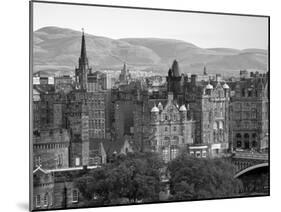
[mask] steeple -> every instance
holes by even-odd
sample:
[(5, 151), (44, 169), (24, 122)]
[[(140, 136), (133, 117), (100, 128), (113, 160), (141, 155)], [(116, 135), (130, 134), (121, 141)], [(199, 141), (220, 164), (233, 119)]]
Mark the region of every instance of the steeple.
[(174, 60), (171, 68), (173, 76), (175, 77), (179, 77), (180, 76), (180, 72), (179, 67), (177, 60)]
[(77, 88), (85, 90), (87, 89), (87, 77), (90, 72), (91, 74), (91, 68), (89, 68), (88, 60), (86, 52), (86, 44), (85, 39), (84, 30), (82, 27), (82, 32), (81, 49), (81, 53), (79, 59), (79, 64), (78, 68), (75, 69), (75, 73), (76, 83)]
[(205, 64), (203, 70), (203, 75), (207, 75), (207, 70)]
[(88, 69), (88, 60), (86, 52), (86, 45), (85, 41), (84, 28), (82, 28), (82, 35), (81, 48), (81, 52), (79, 60), (79, 66), (86, 66)]

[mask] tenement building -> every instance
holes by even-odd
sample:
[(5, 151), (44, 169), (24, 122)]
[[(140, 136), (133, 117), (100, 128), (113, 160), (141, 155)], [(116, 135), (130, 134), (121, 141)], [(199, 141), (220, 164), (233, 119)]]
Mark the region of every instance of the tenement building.
[(269, 108), (268, 101), (269, 103), (268, 90), (268, 74), (261, 74), (257, 73), (250, 76), (244, 71), (242, 71), (241, 77), (240, 81), (237, 81), (234, 87), (234, 94), (231, 98), (231, 133), (232, 149), (261, 150), (266, 150), (268, 147), (268, 114)]
[(151, 111), (151, 120), (150, 124), (151, 132), (151, 147), (153, 151), (159, 152), (162, 156), (164, 161), (167, 162), (175, 158), (179, 155), (180, 151), (184, 151), (189, 144), (193, 144), (193, 126), (194, 122), (190, 118), (187, 113), (189, 113), (185, 105), (178, 106), (176, 102), (174, 101), (172, 92), (169, 92), (167, 104), (163, 106), (160, 102), (157, 107), (155, 104)]
[(222, 84), (220, 81), (207, 82), (201, 82), (201, 83), (196, 80), (196, 75), (191, 75), (191, 81), (187, 83), (185, 93), (185, 101), (190, 105), (190, 109), (192, 112), (192, 116), (196, 122), (195, 133), (195, 143), (201, 150), (196, 150), (196, 147), (193, 147), (196, 151), (191, 152), (199, 156), (203, 153), (213, 157), (217, 156), (221, 156), (222, 154), (226, 153), (229, 147), (229, 105), (230, 101), (229, 92), (229, 86), (225, 83)]
[[(184, 74), (180, 75), (178, 62), (174, 60), (172, 67), (168, 72), (167, 83), (167, 87), (168, 91), (173, 91), (174, 96), (178, 103), (188, 105), (192, 119), (195, 121), (195, 126), (194, 145), (189, 147), (189, 152), (197, 157), (204, 157), (208, 156), (215, 157), (220, 156), (227, 152), (229, 145), (229, 110), (230, 96), (229, 98), (230, 91), (229, 87), (226, 83), (222, 83), (220, 79), (218, 78), (212, 81), (198, 80), (197, 75), (192, 74), (190, 78)], [(204, 67), (204, 73), (207, 77), (206, 67)]]

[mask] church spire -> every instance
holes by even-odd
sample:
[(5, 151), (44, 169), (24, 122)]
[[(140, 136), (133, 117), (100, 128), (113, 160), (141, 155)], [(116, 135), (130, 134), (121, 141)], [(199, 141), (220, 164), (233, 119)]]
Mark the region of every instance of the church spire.
[(82, 28), (82, 38), (81, 49), (81, 53), (80, 58), (85, 61), (86, 57), (87, 59), (86, 50), (86, 46), (84, 32), (84, 28)]
[(85, 39), (84, 30), (82, 27), (82, 32), (81, 49), (81, 53), (79, 59), (79, 67), (77, 68), (76, 69), (75, 73), (76, 77), (76, 81), (79, 86), (80, 89), (86, 89), (87, 87), (87, 75), (91, 72), (91, 68), (89, 68), (88, 60), (86, 52), (86, 44)]

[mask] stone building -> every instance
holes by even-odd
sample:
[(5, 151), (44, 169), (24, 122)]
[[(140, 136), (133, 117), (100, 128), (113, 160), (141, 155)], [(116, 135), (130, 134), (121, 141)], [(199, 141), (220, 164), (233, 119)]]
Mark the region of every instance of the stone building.
[(175, 158), (179, 155), (180, 151), (187, 149), (187, 145), (193, 144), (193, 128), (194, 122), (188, 117), (188, 113), (187, 109), (185, 105), (179, 107), (176, 103), (173, 98), (173, 93), (169, 91), (167, 103), (163, 106), (160, 102), (157, 107), (156, 104), (151, 110), (151, 119), (150, 124), (151, 132), (150, 137), (152, 150), (158, 152), (162, 155), (164, 161), (167, 162)]
[(66, 125), (70, 132), (71, 137), (70, 150), (70, 166), (76, 166), (87, 165), (89, 160), (89, 114), (88, 107), (85, 96), (85, 92), (78, 90), (71, 92), (68, 96), (68, 103), (65, 110), (66, 116)]
[(70, 136), (68, 130), (60, 128), (55, 128), (53, 129), (47, 129), (38, 131), (34, 131), (33, 138), (33, 165), (34, 169), (37, 167), (41, 167), (46, 170), (60, 168), (65, 168), (69, 167), (69, 154)]
[(187, 83), (185, 93), (185, 101), (189, 105), (192, 112), (192, 116), (196, 122), (195, 133), (195, 144), (205, 146), (207, 146), (206, 151), (207, 155), (212, 156), (219, 156), (222, 154), (227, 152), (229, 147), (229, 105), (230, 101), (229, 92), (229, 86), (225, 83), (222, 84), (220, 81), (213, 81), (211, 85), (210, 81), (208, 84), (204, 82), (199, 83), (196, 79), (196, 75), (191, 75), (191, 81)]
[[(231, 98), (231, 134), (232, 148), (234, 149), (259, 150), (264, 150), (268, 148), (268, 137), (269, 133), (268, 128), (269, 101), (268, 90), (268, 74), (251, 73), (251, 76), (243, 70), (243, 77), (238, 81), (237, 81), (233, 87), (234, 91), (234, 94)], [(244, 78), (244, 75), (249, 76)]]
[[(226, 83), (222, 83), (218, 76), (216, 80), (212, 81), (204, 79), (198, 80), (198, 75), (192, 74), (190, 78), (184, 74), (180, 75), (179, 66), (175, 60), (171, 68), (168, 72), (167, 83), (167, 88), (169, 91), (173, 91), (175, 100), (181, 105), (182, 104), (188, 105), (192, 119), (195, 121), (195, 127), (194, 146), (189, 146), (190, 153), (195, 155), (197, 157), (204, 157), (209, 156), (213, 157), (220, 156), (228, 151), (229, 145), (229, 115), (230, 91), (229, 87)], [(206, 67), (204, 67), (204, 76), (207, 77)]]
[(65, 76), (58, 76), (54, 78), (54, 80), (55, 92), (57, 93), (59, 92), (68, 93), (72, 90), (74, 89), (74, 83), (72, 77), (68, 75), (63, 75)]
[(39, 106), (40, 126), (39, 128), (43, 128), (41, 129), (53, 127), (58, 128), (62, 127), (65, 128), (65, 125), (64, 118), (65, 120), (64, 113), (67, 97), (64, 93), (60, 93), (48, 92), (46, 93), (41, 93), (40, 98)]
[(54, 180), (52, 174), (47, 171), (43, 169), (39, 166), (33, 172), (33, 184), (32, 195), (33, 197), (32, 206), (31, 206), (33, 210), (36, 209), (49, 209), (53, 208), (54, 194)]
[(62, 169), (49, 170), (45, 170), (39, 167), (33, 171), (33, 189), (32, 194), (33, 198), (32, 207), (33, 210), (58, 209), (62, 209), (83, 207), (87, 206), (87, 202), (79, 190), (75, 183), (76, 179), (89, 171), (98, 167), (99, 166), (86, 166), (84, 167), (78, 167)]

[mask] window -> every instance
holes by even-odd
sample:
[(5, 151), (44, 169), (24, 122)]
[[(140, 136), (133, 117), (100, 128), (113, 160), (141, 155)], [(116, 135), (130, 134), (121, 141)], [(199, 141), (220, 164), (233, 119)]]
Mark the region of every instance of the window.
[(48, 194), (47, 192), (44, 196), (44, 206), (48, 206)]
[(57, 163), (58, 167), (61, 167), (63, 164), (63, 155), (61, 154), (59, 154), (57, 158)]
[(245, 149), (249, 149), (250, 148), (249, 135), (250, 134), (246, 133), (244, 135), (244, 147)]
[(217, 130), (218, 129), (217, 124), (218, 123), (214, 122), (213, 127), (214, 130)]
[(171, 159), (175, 159), (177, 157), (178, 153), (178, 149), (174, 148), (171, 150)]
[(219, 121), (219, 129), (223, 129), (223, 122), (221, 121)]
[(80, 158), (78, 157), (76, 157), (75, 161), (75, 165), (78, 166), (80, 165)]
[(41, 167), (41, 159), (39, 155), (36, 159), (35, 157), (35, 166), (39, 167), (40, 165)]
[(169, 131), (168, 130), (168, 127), (165, 127), (165, 132)]
[(78, 189), (77, 191), (76, 189), (72, 191), (72, 201), (73, 203), (77, 203), (79, 199), (78, 200), (79, 196)]
[(238, 140), (236, 144), (236, 145), (237, 148), (241, 148), (242, 147), (242, 143), (241, 140)]
[(196, 151), (196, 157), (199, 158), (201, 157), (201, 152), (200, 151)]
[(165, 149), (162, 151), (163, 155), (163, 160), (166, 162), (170, 161), (169, 160), (169, 154), (168, 149)]
[(241, 134), (239, 133), (237, 134), (236, 135), (236, 146), (237, 148), (241, 148), (242, 146), (241, 138), (242, 138)]
[(242, 97), (245, 97), (245, 89), (242, 89)]
[(177, 127), (175, 125), (174, 127), (174, 131), (177, 131)]
[(40, 199), (40, 195), (36, 195), (36, 207), (40, 207), (41, 200)]
[(205, 158), (206, 158), (207, 153), (206, 152), (204, 149), (202, 152), (202, 157)]
[(194, 151), (190, 151), (190, 155), (193, 156), (194, 156)]
[(252, 97), (252, 90), (250, 88), (248, 91), (248, 97)]

